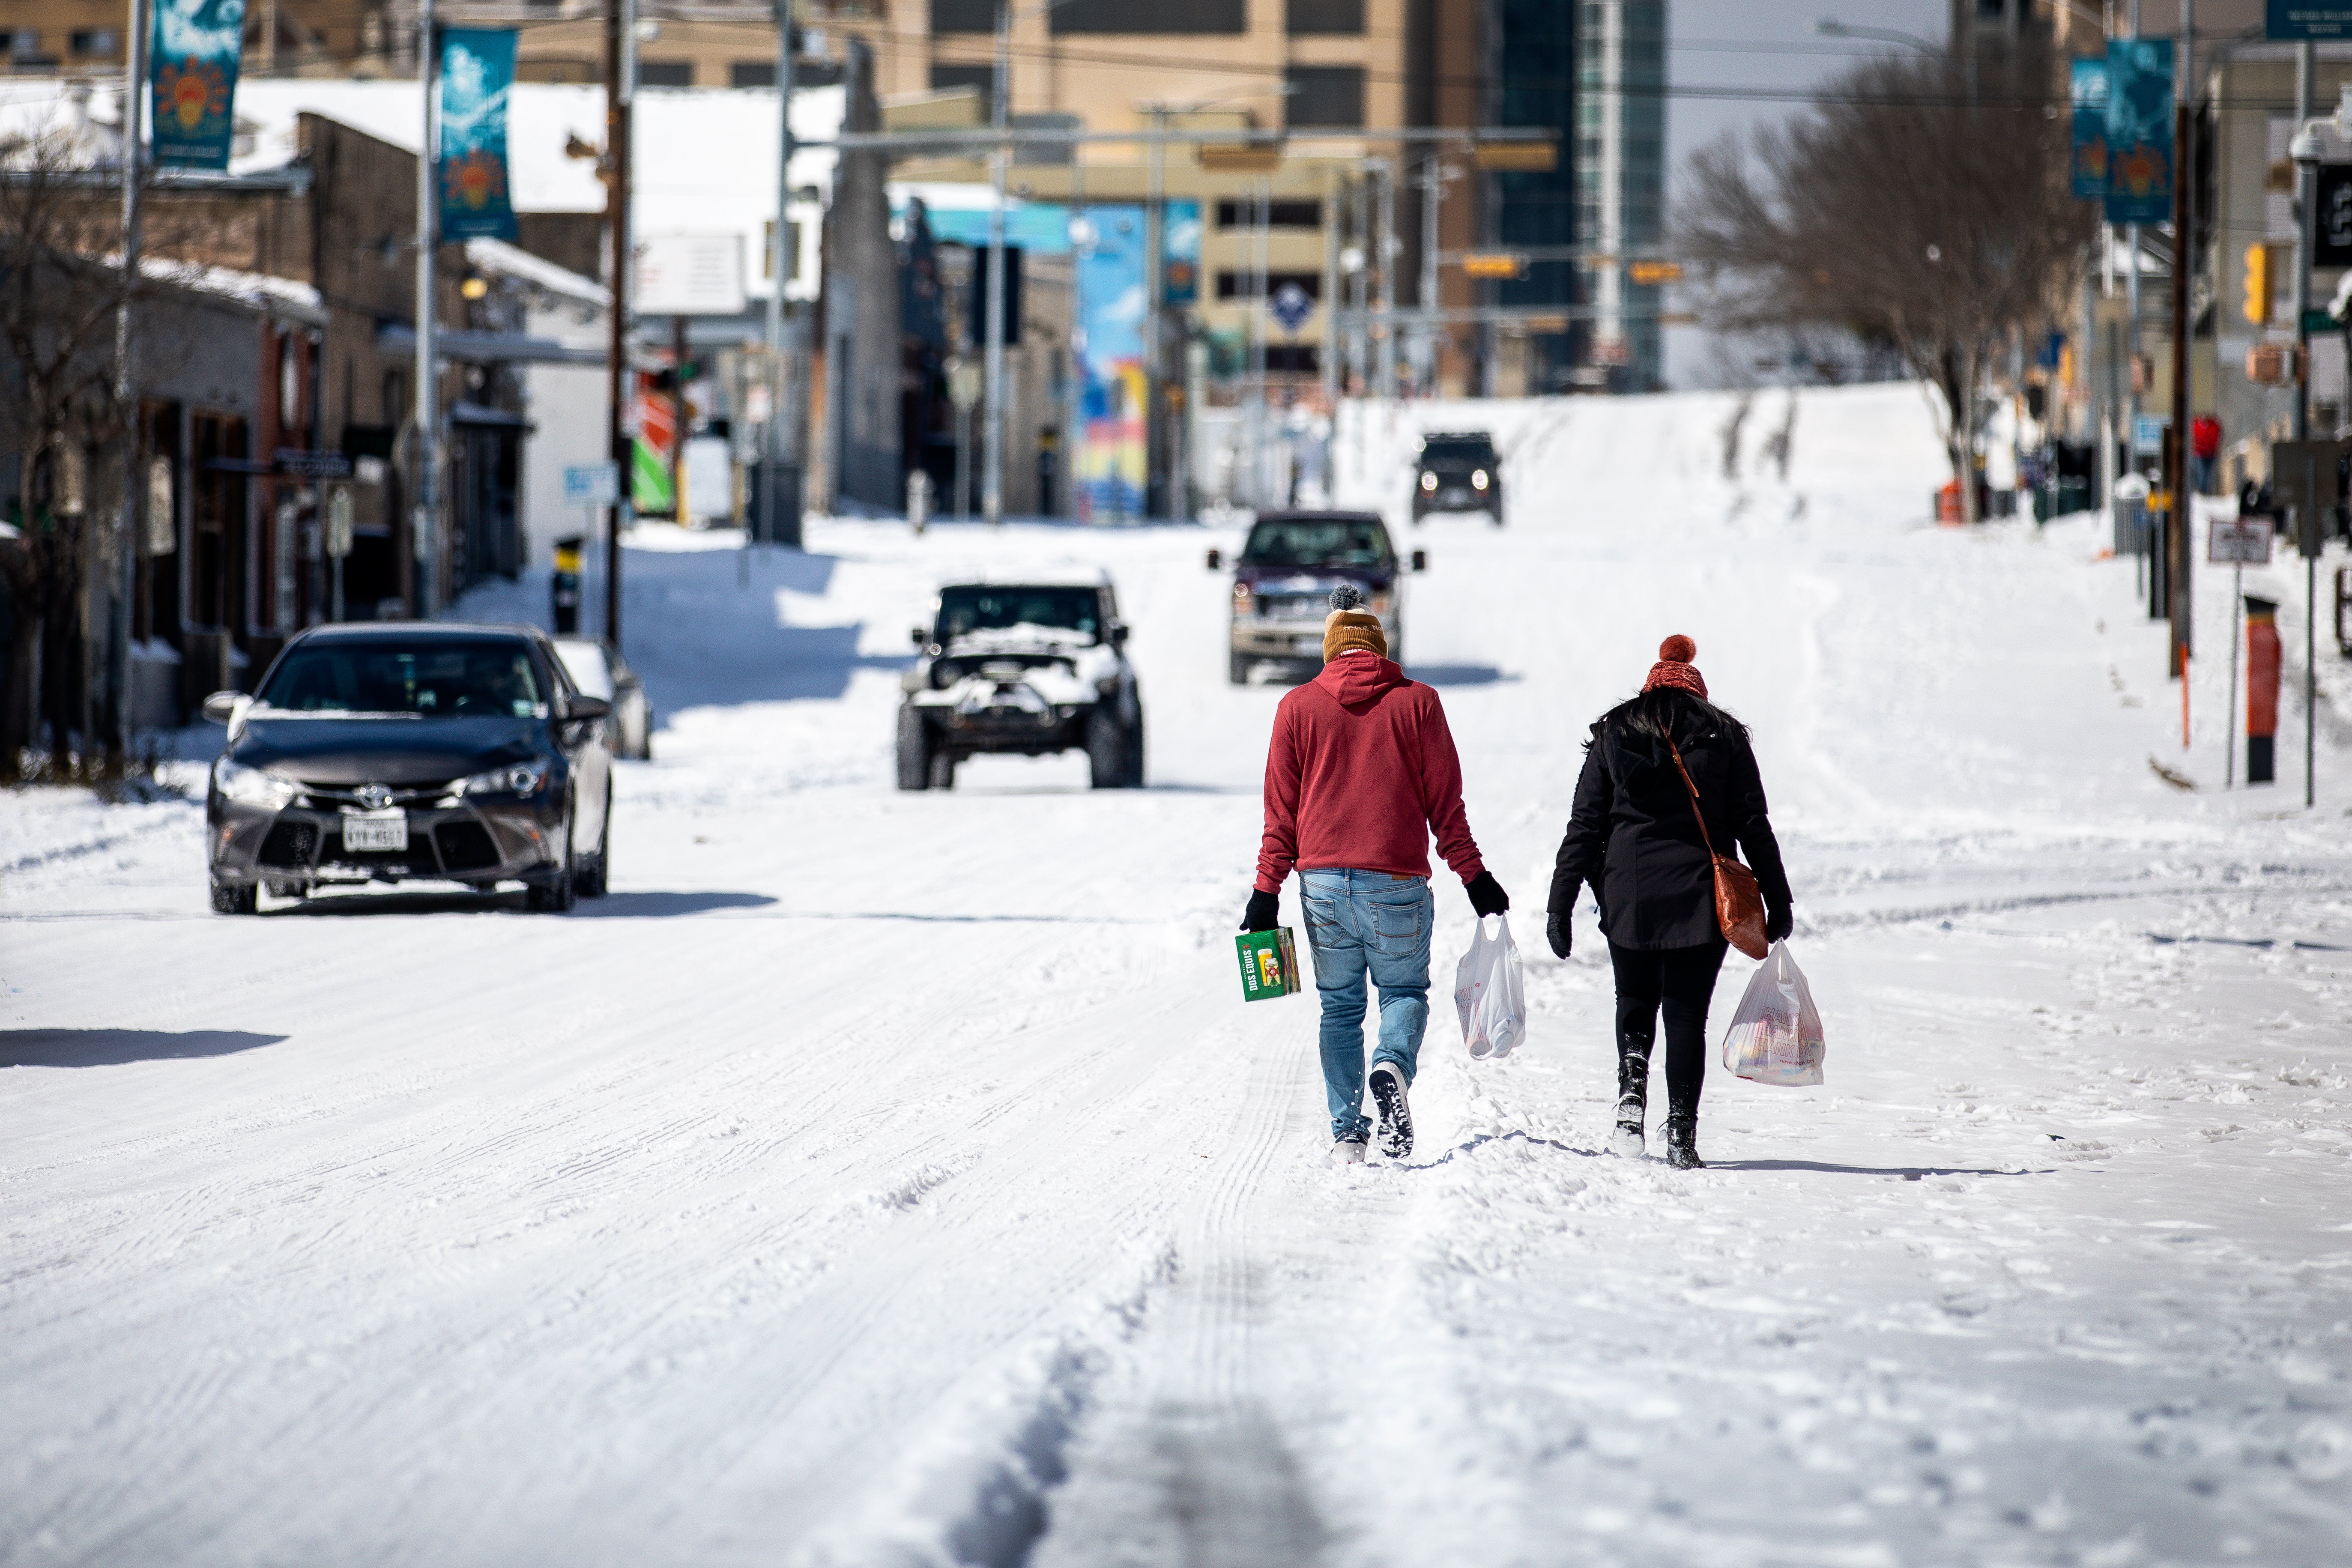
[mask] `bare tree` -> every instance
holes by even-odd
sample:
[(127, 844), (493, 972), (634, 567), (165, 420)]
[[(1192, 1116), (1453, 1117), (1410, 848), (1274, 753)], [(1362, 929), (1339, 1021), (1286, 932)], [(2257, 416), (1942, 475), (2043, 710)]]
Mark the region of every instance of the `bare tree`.
[(2067, 121), (2058, 111), (2048, 56), (2029, 47), (2003, 64), (1985, 63), (1972, 89), (1958, 60), (1908, 57), (1869, 60), (1839, 77), (1792, 125), (1717, 142), (1692, 158), (1690, 193), (1675, 213), (1675, 244), (1706, 289), (1709, 324), (1731, 331), (1785, 331), (1794, 324), (1841, 328), (1894, 347), (1916, 375), (1942, 393), (1937, 417), (1968, 519), (1976, 517), (1973, 451), (1982, 420), (1977, 395), (2013, 336), (2049, 321), (2087, 247), (2095, 216), (2066, 189)]

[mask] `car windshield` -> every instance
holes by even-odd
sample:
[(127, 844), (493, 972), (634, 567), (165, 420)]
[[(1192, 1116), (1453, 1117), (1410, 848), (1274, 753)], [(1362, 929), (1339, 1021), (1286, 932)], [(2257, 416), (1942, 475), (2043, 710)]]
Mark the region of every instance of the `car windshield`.
[(942, 591), (937, 632), (942, 645), (989, 633), (1074, 632), (1091, 642), (1100, 641), (1100, 595), (1097, 589), (1081, 586), (958, 586)]
[(323, 641), (290, 649), (273, 672), (257, 700), (259, 707), (284, 711), (412, 714), (423, 717), (535, 717), (544, 698), (526, 647), (518, 641), (471, 639), (462, 642)]
[(584, 641), (559, 640), (555, 645), (559, 657), (573, 683), (583, 694), (610, 701), (614, 694), (612, 674), (602, 646)]
[(1373, 567), (1386, 564), (1392, 559), (1389, 539), (1381, 521), (1371, 518), (1269, 520), (1253, 526), (1241, 558), (1241, 564), (1311, 567)]
[(1490, 440), (1483, 437), (1431, 437), (1424, 442), (1421, 460), (1425, 464), (1438, 463), (1455, 464), (1492, 463), (1494, 455)]

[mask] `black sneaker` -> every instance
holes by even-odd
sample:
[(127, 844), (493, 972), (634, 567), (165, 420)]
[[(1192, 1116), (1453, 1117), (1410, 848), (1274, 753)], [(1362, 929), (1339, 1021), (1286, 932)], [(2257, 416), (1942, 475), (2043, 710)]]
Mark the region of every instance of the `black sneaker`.
[(1402, 1159), (1412, 1153), (1413, 1140), (1406, 1082), (1402, 1072), (1393, 1062), (1381, 1061), (1371, 1067), (1369, 1084), (1378, 1110), (1378, 1127), (1374, 1137), (1384, 1158)]

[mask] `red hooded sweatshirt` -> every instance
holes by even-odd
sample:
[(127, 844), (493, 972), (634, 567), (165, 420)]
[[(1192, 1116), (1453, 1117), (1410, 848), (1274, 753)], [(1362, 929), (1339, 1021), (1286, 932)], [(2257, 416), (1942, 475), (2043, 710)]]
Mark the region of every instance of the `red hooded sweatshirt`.
[(1431, 874), (1426, 847), (1432, 832), (1447, 864), (1466, 884), (1484, 868), (1464, 810), (1459, 762), (1438, 696), (1430, 687), (1409, 680), (1396, 663), (1359, 649), (1329, 662), (1313, 681), (1286, 694), (1278, 707), (1269, 748), (1264, 792), (1265, 823), (1255, 888), (1276, 893), (1292, 869), (1356, 868), (1425, 878)]

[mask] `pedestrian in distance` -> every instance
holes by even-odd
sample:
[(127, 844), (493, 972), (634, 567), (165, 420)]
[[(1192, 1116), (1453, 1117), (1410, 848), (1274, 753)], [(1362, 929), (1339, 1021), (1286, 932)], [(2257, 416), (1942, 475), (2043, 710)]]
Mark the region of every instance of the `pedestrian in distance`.
[(1240, 925), (1245, 932), (1276, 928), (1280, 887), (1296, 868), (1320, 1005), (1319, 1051), (1332, 1129), (1334, 1163), (1361, 1163), (1375, 1129), (1362, 1112), (1367, 974), (1379, 991), (1380, 1029), (1369, 1077), (1383, 1156), (1402, 1159), (1413, 1147), (1409, 1095), (1427, 1021), (1433, 902), (1427, 850), (1432, 834), (1479, 917), (1507, 911), (1510, 900), (1483, 863), (1465, 818), (1459, 761), (1438, 695), (1388, 658), (1385, 633), (1356, 588), (1344, 584), (1333, 592), (1324, 636), (1324, 668), (1315, 679), (1285, 695), (1275, 718), (1264, 785), (1264, 827), (1255, 881)]
[(1792, 900), (1746, 726), (1709, 700), (1691, 638), (1677, 635), (1666, 638), (1639, 695), (1608, 710), (1592, 725), (1549, 897), (1548, 940), (1554, 955), (1565, 961), (1571, 952), (1570, 918), (1580, 887), (1592, 888), (1614, 970), (1619, 1085), (1612, 1152), (1633, 1157), (1643, 1152), (1650, 1062), (1662, 1013), (1666, 1038), (1666, 1160), (1681, 1170), (1704, 1166), (1696, 1147), (1696, 1121), (1706, 1068), (1706, 1028), (1711, 994), (1728, 945), (1716, 911), (1714, 855), (1736, 841), (1763, 893), (1768, 940), (1780, 942), (1791, 930)]

